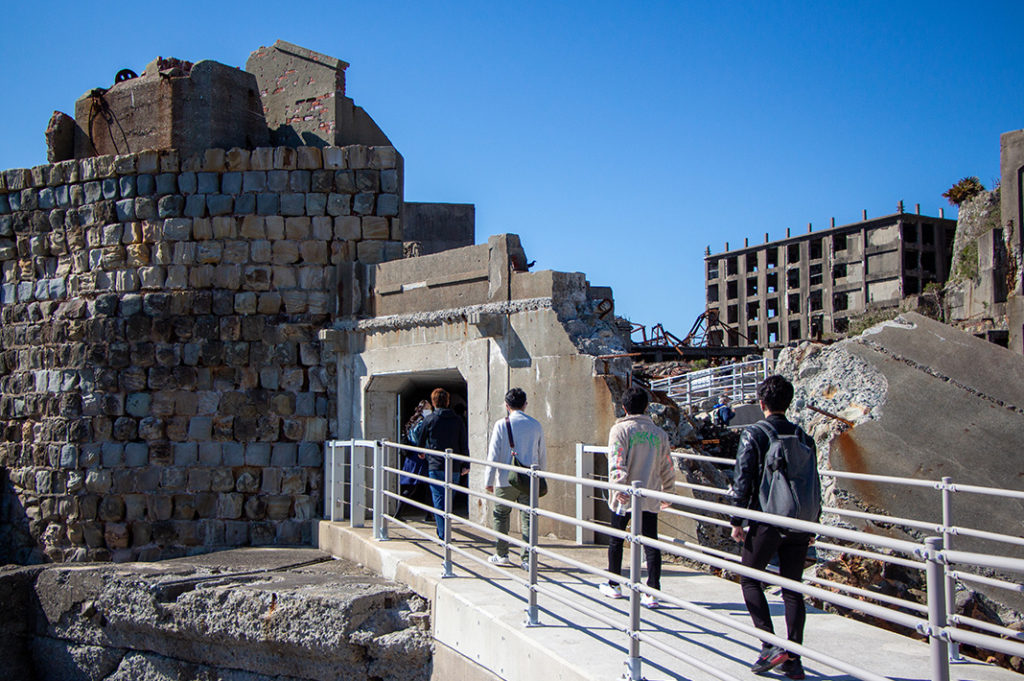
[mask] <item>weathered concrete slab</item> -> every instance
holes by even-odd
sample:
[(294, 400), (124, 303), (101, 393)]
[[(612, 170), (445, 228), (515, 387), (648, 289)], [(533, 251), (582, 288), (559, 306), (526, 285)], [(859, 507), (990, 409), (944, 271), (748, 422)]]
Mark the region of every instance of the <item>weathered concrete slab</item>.
[[(1024, 490), (1024, 464), (1020, 456), (1020, 443), (1024, 441), (1024, 360), (1020, 355), (915, 313), (906, 313), (853, 339), (824, 348), (803, 346), (780, 360), (778, 371), (794, 378), (798, 394), (814, 405), (850, 419), (857, 425), (832, 439), (841, 426), (808, 410), (794, 416), (821, 441), (831, 439), (827, 459), (836, 470), (934, 480), (949, 476), (954, 483)], [(941, 493), (933, 489), (840, 480), (837, 485), (851, 494), (851, 503), (870, 510), (883, 509), (888, 515), (934, 521), (941, 519)], [(952, 499), (955, 525), (1019, 536), (1024, 509), (1023, 501), (957, 492)], [(958, 535), (953, 548), (1024, 557), (1024, 548)], [(1024, 610), (1024, 599), (1010, 592), (985, 588), (983, 593), (1019, 611)], [(871, 531), (890, 532), (895, 530), (873, 526)]]
[(312, 549), (250, 549), (149, 564), (54, 566), (38, 571), (34, 583), (25, 583), (25, 570), (0, 572), (0, 591), (9, 582), (20, 582), (32, 605), (12, 612), (10, 602), (4, 602), (3, 620), (17, 616), (30, 630), (19, 638), (32, 657), (12, 679), (176, 679), (180, 678), (269, 679), (426, 679), (430, 673), (431, 643), (425, 628), (429, 617), (426, 602), (406, 587)]

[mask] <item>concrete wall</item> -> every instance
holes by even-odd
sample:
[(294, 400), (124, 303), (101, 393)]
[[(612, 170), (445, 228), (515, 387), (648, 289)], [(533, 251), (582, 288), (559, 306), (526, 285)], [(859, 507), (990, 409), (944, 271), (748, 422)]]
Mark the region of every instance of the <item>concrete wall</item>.
[(403, 216), (404, 232), (406, 241), (416, 241), (421, 243), (421, 254), (426, 255), (440, 252), (446, 250), (473, 245), (475, 241), (475, 206), (471, 204), (410, 203), (405, 204)]
[(1001, 137), (1001, 212), (1008, 254), (1007, 273), (1007, 314), (1009, 330), (1009, 349), (1019, 354), (1024, 354), (1024, 129), (1005, 133)]
[(156, 149), (174, 149), (184, 156), (200, 153), (211, 148), (253, 148), (268, 144), (268, 135), (255, 79), (251, 74), (207, 59), (193, 65), (175, 60), (166, 63), (159, 58), (150, 64), (140, 77), (115, 84), (99, 96), (83, 95), (75, 104), (75, 157), (130, 153)]
[(392, 147), (292, 148), (209, 150), (199, 157), (182, 157), (175, 151), (97, 157), (0, 173), (0, 466), (5, 473), (0, 495), (0, 562), (162, 558), (224, 546), (308, 542), (311, 518), (320, 513), (322, 450), (335, 410), (334, 354), (323, 349), (316, 333), (333, 321), (338, 295), (336, 273), (338, 264), (375, 263), (402, 256), (398, 170), (402, 159)]
[(345, 79), (346, 62), (278, 39), (271, 47), (262, 47), (252, 53), (246, 63), (246, 70), (256, 77), (272, 145), (344, 146), (356, 144), (373, 146), (390, 145), (390, 141), (367, 113), (346, 96)]
[[(375, 266), (377, 318), (342, 325), (328, 336), (338, 350), (339, 425), (342, 436), (394, 438), (395, 396), (405, 382), (465, 381), (471, 456), (485, 460), (492, 424), (504, 415), (503, 396), (510, 387), (522, 387), (528, 394), (527, 412), (539, 420), (545, 428), (550, 470), (562, 473), (575, 472), (575, 442), (604, 442), (615, 418), (614, 393), (624, 385), (630, 366), (622, 360), (604, 362), (580, 349), (600, 337), (610, 351), (619, 350), (609, 325), (595, 316), (594, 309), (608, 289), (592, 290), (579, 273), (517, 272), (512, 264), (525, 258), (516, 236), (502, 234), (483, 245)], [(567, 514), (574, 513), (574, 491), (555, 482), (543, 505)], [(472, 519), (486, 522), (490, 511), (477, 499), (470, 507)], [(471, 487), (482, 488), (485, 466), (471, 468)], [(559, 528), (561, 534), (571, 534), (571, 529)], [(543, 532), (553, 529), (543, 522)], [(447, 273), (431, 280), (434, 273)]]

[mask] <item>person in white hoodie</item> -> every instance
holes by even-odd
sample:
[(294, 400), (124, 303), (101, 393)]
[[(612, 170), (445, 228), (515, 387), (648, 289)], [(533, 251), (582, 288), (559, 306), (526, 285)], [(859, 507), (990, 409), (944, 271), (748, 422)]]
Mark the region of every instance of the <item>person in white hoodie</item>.
[[(631, 387), (623, 395), (621, 402), (626, 415), (616, 421), (609, 433), (608, 469), (610, 482), (627, 485), (638, 479), (644, 488), (664, 492), (674, 492), (675, 470), (670, 455), (669, 437), (645, 412), (649, 403), (648, 395), (642, 388)], [(609, 492), (608, 503), (612, 512), (611, 527), (623, 531), (630, 522), (632, 507), (629, 494), (621, 492)], [(641, 501), (641, 535), (655, 539), (658, 535), (658, 512), (671, 504), (644, 497)], [(648, 573), (647, 586), (660, 590), (661, 554), (659, 549), (644, 545), (644, 550)], [(608, 549), (608, 572), (620, 575), (624, 540), (610, 535)], [(599, 584), (599, 591), (608, 598), (622, 598), (624, 594), (616, 580)], [(652, 608), (660, 606), (658, 600), (647, 594), (641, 594), (642, 605)]]
[[(546, 448), (543, 430), (539, 422), (523, 412), (527, 399), (526, 393), (520, 388), (512, 388), (506, 394), (504, 399), (507, 415), (494, 424), (488, 450), (488, 461), (506, 464), (512, 463), (513, 442), (517, 460), (524, 466), (529, 467), (536, 463), (542, 471), (546, 466)], [(485, 479), (485, 491), (502, 499), (521, 504), (530, 504), (529, 493), (510, 485), (507, 470), (489, 467)], [(493, 526), (496, 531), (507, 535), (509, 531), (511, 507), (496, 502), (493, 512)], [(508, 559), (509, 541), (499, 538), (496, 542), (496, 553), (488, 558), (490, 563), (500, 566), (509, 566), (513, 563)], [(528, 541), (530, 526), (530, 513), (521, 510), (520, 516), (523, 541)], [(523, 547), (521, 553), (521, 564), (526, 569), (529, 552), (527, 547)]]

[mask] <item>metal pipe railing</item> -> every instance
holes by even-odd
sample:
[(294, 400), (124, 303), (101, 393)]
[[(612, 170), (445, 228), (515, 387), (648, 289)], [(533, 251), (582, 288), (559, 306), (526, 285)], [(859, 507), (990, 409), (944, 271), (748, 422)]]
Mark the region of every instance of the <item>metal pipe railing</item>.
[[(538, 519), (544, 518), (576, 527), (577, 538), (598, 533), (620, 537), (630, 543), (630, 598), (627, 625), (618, 627), (629, 636), (627, 679), (640, 679), (641, 643), (660, 650), (668, 647), (642, 632), (640, 594), (649, 594), (769, 642), (863, 679), (882, 680), (880, 676), (823, 653), (781, 639), (642, 584), (639, 580), (641, 549), (646, 546), (810, 596), (915, 630), (928, 636), (933, 680), (948, 681), (950, 649), (960, 642), (1013, 654), (1024, 654), (1024, 643), (960, 629), (955, 625), (975, 626), (971, 619), (949, 615), (946, 603), (950, 576), (954, 579), (961, 573), (946, 569), (947, 562), (1024, 572), (1024, 560), (953, 550), (946, 545), (955, 528), (946, 517), (941, 525), (912, 521), (922, 529), (943, 531), (942, 537), (929, 537), (925, 544), (868, 534), (854, 530), (783, 518), (715, 502), (644, 489), (635, 481), (630, 486), (589, 478), (579, 473), (591, 473), (579, 462), (588, 454), (606, 453), (607, 448), (577, 445), (576, 476), (530, 469), (529, 504), (514, 503), (452, 482), (453, 462), (471, 462), (472, 457), (382, 441), (349, 440), (330, 443), (329, 517), (335, 520), (337, 475), (345, 475), (345, 464), (338, 465), (338, 451), (348, 451), (351, 480), (349, 487), (350, 522), (361, 524), (360, 501), (366, 499), (366, 448), (374, 449), (371, 490), (374, 538), (383, 541), (388, 539), (388, 522), (395, 522), (444, 548), (444, 576), (453, 575), (453, 553), (488, 567), (487, 561), (458, 546), (452, 537), (455, 522), (527, 550), (526, 579), (504, 573), (527, 588), (527, 626), (539, 626), (539, 595), (585, 611), (539, 582), (537, 563), (542, 556), (604, 579), (627, 580), (538, 544)], [(815, 578), (804, 583), (737, 564), (735, 556), (691, 544), (644, 537), (641, 533), (641, 499), (663, 500), (688, 510), (671, 509), (667, 512), (722, 526), (729, 523), (706, 514), (737, 517), (915, 556), (914, 560), (818, 541), (819, 548), (865, 554), (887, 561), (925, 569), (929, 596), (926, 606)], [(387, 504), (401, 496), (388, 489), (386, 476), (402, 475), (444, 488), (442, 510), (409, 499), (402, 502), (444, 515), (443, 537), (431, 536), (387, 513)], [(454, 491), (524, 511), (530, 515), (530, 528), (525, 541), (459, 517), (452, 512), (452, 495)], [(581, 499), (595, 498), (597, 489), (609, 493), (626, 493), (632, 500), (633, 516), (630, 531), (619, 531), (593, 521)], [(444, 481), (408, 473), (387, 464), (388, 454), (395, 449), (445, 457)], [(578, 492), (574, 517), (539, 507), (539, 479), (568, 483)], [(955, 487), (945, 479), (936, 488), (950, 494)], [(717, 488), (687, 484), (688, 488), (722, 494)], [(486, 465), (511, 471), (515, 465), (490, 462)], [(692, 665), (689, 654), (676, 652), (675, 657)], [(991, 624), (986, 629), (993, 634), (1005, 634), (1001, 629)], [(927, 620), (904, 611), (927, 612)], [(904, 520), (885, 517), (887, 522), (898, 524)], [(879, 603), (867, 602), (854, 597), (871, 598)], [(829, 590), (838, 589), (854, 596)]]

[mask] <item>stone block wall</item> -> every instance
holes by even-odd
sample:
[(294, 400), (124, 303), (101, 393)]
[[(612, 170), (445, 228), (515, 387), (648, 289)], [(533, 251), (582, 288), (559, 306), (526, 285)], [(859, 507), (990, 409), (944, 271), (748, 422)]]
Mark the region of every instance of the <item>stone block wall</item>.
[(322, 443), (334, 430), (335, 360), (316, 337), (333, 320), (338, 296), (337, 263), (374, 263), (401, 257), (402, 160), (393, 147), (212, 149), (185, 159), (173, 151), (104, 156), (0, 172), (0, 474), (0, 562), (166, 558), (228, 546), (305, 543), (310, 539), (310, 522), (322, 509)]

